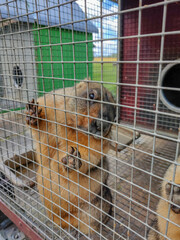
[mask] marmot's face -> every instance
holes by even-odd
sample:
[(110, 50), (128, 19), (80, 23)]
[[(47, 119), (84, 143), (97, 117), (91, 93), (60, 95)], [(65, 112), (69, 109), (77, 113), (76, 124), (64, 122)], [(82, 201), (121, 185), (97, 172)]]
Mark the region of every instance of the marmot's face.
[[(180, 214), (180, 186), (173, 186), (170, 184), (171, 183), (167, 183), (165, 187), (166, 188), (165, 191), (166, 189), (167, 198), (173, 202), (174, 204), (171, 204), (171, 209), (174, 213), (179, 214)], [(170, 196), (171, 192), (171, 188), (173, 187), (172, 194), (172, 200)], [(177, 205), (174, 205), (175, 203)]]
[(113, 121), (114, 123), (115, 115), (115, 111), (114, 100), (112, 95), (104, 86), (101, 90), (101, 85), (96, 83), (89, 83), (88, 90), (87, 87), (87, 83), (80, 83), (77, 87), (77, 95), (83, 99), (77, 99), (77, 110), (78, 112), (88, 116), (90, 117), (83, 117), (79, 115), (78, 116), (78, 128), (86, 131), (92, 133), (94, 138), (99, 138), (99, 136), (106, 136), (109, 134), (112, 124)]

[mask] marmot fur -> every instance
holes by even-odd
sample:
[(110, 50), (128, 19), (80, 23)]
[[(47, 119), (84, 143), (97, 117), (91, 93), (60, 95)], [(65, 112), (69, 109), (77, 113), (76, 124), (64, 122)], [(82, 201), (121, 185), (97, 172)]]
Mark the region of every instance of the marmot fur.
[[(111, 93), (103, 87), (102, 97), (101, 94), (101, 85), (97, 83), (90, 83), (82, 82), (73, 87), (65, 88), (65, 96), (63, 96), (64, 90), (62, 89), (46, 94), (42, 97), (38, 98), (36, 104), (34, 100), (27, 104), (26, 122), (31, 127), (37, 155), (37, 161), (39, 165), (37, 172), (37, 184), (41, 199), (47, 210), (48, 217), (63, 228), (68, 228), (69, 225), (79, 229), (86, 234), (93, 229), (98, 231), (101, 220), (101, 212), (103, 212), (102, 217), (103, 224), (108, 220), (111, 209), (112, 195), (107, 185), (108, 173), (108, 166), (106, 158), (100, 153), (106, 154), (109, 149), (109, 144), (108, 139), (112, 123), (115, 117), (115, 107), (113, 106), (114, 100)], [(97, 102), (103, 100), (102, 109), (102, 118), (104, 121), (101, 127), (101, 103)], [(101, 130), (105, 139), (101, 141)], [(103, 197), (101, 205), (101, 196)]]
[[(168, 224), (167, 235), (168, 238), (174, 240), (178, 240), (180, 239), (180, 167), (179, 165), (176, 167), (175, 178), (173, 182), (173, 177), (175, 165), (171, 164), (169, 168), (167, 170), (164, 177), (164, 181), (162, 183), (161, 194), (163, 198), (172, 202), (171, 206), (170, 207), (170, 211), (169, 218), (168, 218), (169, 202), (162, 199), (160, 199), (158, 204), (157, 207), (157, 211), (156, 211), (160, 216), (157, 215), (152, 227), (156, 230), (160, 232), (161, 234), (165, 235), (166, 231), (167, 222), (166, 218), (173, 222), (173, 223), (169, 222)], [(162, 240), (166, 239), (166, 238), (156, 232), (152, 230), (151, 229), (148, 235), (148, 240)], [(171, 188), (173, 187), (172, 198), (173, 199), (170, 198), (171, 192)], [(174, 183), (179, 186), (172, 186), (173, 184)], [(179, 156), (178, 163), (180, 163), (180, 158)], [(179, 227), (175, 225), (175, 224), (179, 225)]]

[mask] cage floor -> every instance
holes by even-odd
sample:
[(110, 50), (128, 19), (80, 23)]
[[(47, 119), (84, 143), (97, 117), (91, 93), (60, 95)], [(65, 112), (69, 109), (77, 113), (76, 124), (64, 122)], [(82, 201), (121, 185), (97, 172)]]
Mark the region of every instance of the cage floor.
[[(101, 236), (97, 234), (90, 237), (80, 236), (74, 231), (59, 230), (59, 228), (50, 222), (46, 216), (45, 210), (39, 198), (36, 186), (30, 189), (14, 188), (15, 199), (7, 198), (5, 193), (1, 195), (8, 205), (41, 234), (44, 239), (87, 239), (132, 239), (146, 239), (147, 229), (147, 224), (150, 224), (155, 214), (149, 210), (155, 210), (160, 192), (161, 179), (170, 163), (165, 161), (158, 157), (164, 158), (173, 162), (175, 155), (176, 146), (175, 142), (156, 138), (155, 146), (153, 151), (153, 137), (145, 135), (141, 135), (133, 144), (118, 153), (110, 150), (108, 155), (112, 157), (108, 157), (110, 172), (108, 182), (108, 186), (110, 187), (113, 197), (113, 201), (114, 205), (113, 210), (112, 217), (105, 226), (102, 227), (101, 232)], [(156, 157), (153, 159), (148, 153), (152, 154), (153, 152)], [(114, 157), (118, 159), (117, 161)]]

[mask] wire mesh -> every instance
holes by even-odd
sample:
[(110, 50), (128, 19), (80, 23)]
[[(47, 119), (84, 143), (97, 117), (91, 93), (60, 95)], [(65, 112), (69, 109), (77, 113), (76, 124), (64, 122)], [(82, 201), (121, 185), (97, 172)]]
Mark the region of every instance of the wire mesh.
[(180, 65), (180, 1), (140, 0), (76, 0), (1, 0), (0, 7), (0, 144), (1, 148), (0, 171), (0, 200), (4, 202), (11, 211), (15, 213), (44, 239), (161, 239), (180, 239), (180, 229), (178, 217), (180, 202), (179, 189), (180, 185), (179, 174), (180, 169), (179, 164), (180, 85), (179, 81)]

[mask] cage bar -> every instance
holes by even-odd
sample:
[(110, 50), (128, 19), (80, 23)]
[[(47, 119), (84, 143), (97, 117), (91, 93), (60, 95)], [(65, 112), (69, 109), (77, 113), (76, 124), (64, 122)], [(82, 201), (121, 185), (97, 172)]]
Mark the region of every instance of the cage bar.
[[(180, 87), (179, 83), (180, 49), (180, 1), (174, 0), (136, 0), (132, 1), (128, 0), (67, 0), (1, 0), (0, 7), (0, 165), (0, 209), (31, 239), (126, 239), (133, 240), (162, 238), (176, 240), (173, 234), (177, 232), (180, 236), (180, 227), (171, 214), (179, 214), (180, 204), (179, 190), (180, 186), (179, 174), (180, 168), (179, 146), (180, 140), (180, 109), (179, 105)], [(160, 221), (164, 227), (160, 228)]]

